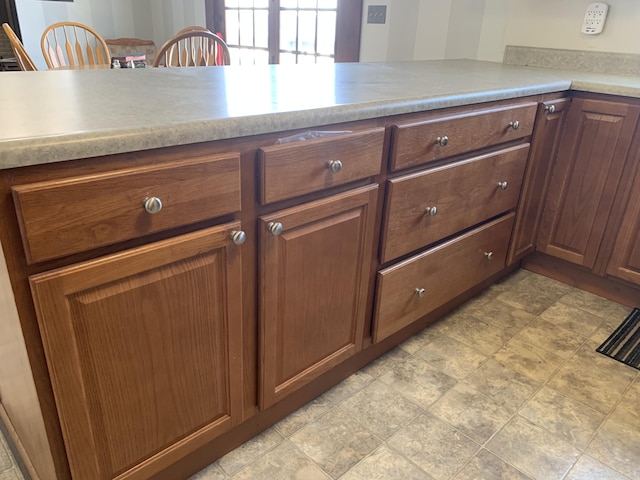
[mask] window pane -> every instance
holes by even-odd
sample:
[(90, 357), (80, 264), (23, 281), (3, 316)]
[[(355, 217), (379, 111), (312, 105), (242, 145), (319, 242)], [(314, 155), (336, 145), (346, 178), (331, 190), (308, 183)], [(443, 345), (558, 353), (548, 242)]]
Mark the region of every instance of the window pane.
[(298, 16), (299, 16), (298, 37), (298, 47), (299, 51), (311, 53), (315, 52), (316, 17), (316, 12), (312, 11), (299, 11)]
[(253, 6), (253, 0), (239, 0), (239, 7), (244, 8), (252, 8)]
[(238, 7), (238, 0), (225, 0), (225, 6), (227, 7), (234, 8)]
[(280, 50), (296, 51), (297, 22), (297, 11), (280, 11)]
[(253, 65), (254, 63), (254, 51), (251, 49), (241, 49), (240, 52), (240, 64), (243, 65)]
[(253, 10), (240, 10), (240, 45), (253, 46)]
[(322, 54), (333, 55), (335, 46), (336, 15), (336, 12), (328, 11), (325, 12), (321, 11), (318, 14), (318, 27), (317, 48), (317, 52)]
[(315, 62), (315, 56), (313, 55), (304, 55), (300, 54), (302, 55), (298, 55), (298, 64), (314, 64)]
[(238, 14), (238, 10), (227, 10), (225, 19), (226, 25), (226, 42), (230, 44), (237, 45), (239, 44), (239, 33)]
[(318, 0), (318, 8), (326, 9), (327, 8), (337, 9), (337, 0)]
[(269, 63), (269, 56), (268, 51), (262, 50), (255, 50), (255, 64), (256, 64), (260, 65), (265, 64), (265, 65)]
[(325, 56), (317, 56), (316, 59), (316, 63), (328, 64), (335, 63), (334, 58)]
[(280, 53), (280, 64), (295, 64), (296, 62), (296, 56), (295, 54), (287, 53)]
[(283, 8), (297, 8), (297, 0), (280, 0), (280, 7)]
[(311, 8), (315, 9), (317, 6), (317, 1), (315, 0), (299, 0), (298, 4), (299, 3), (298, 7), (301, 8)]
[(240, 53), (238, 48), (233, 47), (229, 47), (230, 57), (230, 64), (233, 65), (239, 65), (240, 63)]
[(267, 0), (254, 0), (254, 7), (257, 8), (268, 8), (268, 5), (269, 1)]
[(255, 25), (255, 46), (261, 47), (268, 48), (268, 10), (255, 10), (255, 15), (254, 19)]

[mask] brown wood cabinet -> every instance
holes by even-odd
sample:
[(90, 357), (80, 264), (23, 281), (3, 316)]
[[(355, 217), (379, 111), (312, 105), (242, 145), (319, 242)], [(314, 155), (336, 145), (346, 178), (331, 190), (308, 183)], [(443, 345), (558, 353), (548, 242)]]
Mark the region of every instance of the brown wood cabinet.
[(231, 241), (230, 234), (241, 229), (238, 221), (32, 276), (30, 280), (73, 479), (145, 479), (162, 470), (169, 459), (184, 456), (240, 422), (242, 377), (240, 316), (242, 304), (241, 248)]
[(259, 221), (261, 270), (260, 276), (261, 374), (261, 407), (265, 408), (277, 402), (360, 350), (363, 342), (363, 329), (368, 299), (368, 282), (373, 246), (373, 238), (378, 186), (372, 185), (261, 217)]
[(567, 121), (550, 185), (542, 221), (537, 249), (544, 253), (593, 270), (599, 253), (609, 255), (600, 251), (624, 169), (631, 152), (631, 147), (638, 124), (640, 105), (619, 101), (585, 98), (574, 98), (568, 112)]

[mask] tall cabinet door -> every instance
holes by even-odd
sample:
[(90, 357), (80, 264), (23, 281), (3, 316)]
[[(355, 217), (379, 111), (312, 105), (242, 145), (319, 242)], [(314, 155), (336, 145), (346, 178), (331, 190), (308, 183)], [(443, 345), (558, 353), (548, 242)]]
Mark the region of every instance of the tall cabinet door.
[(570, 106), (563, 138), (551, 183), (541, 226), (538, 249), (545, 253), (593, 269), (613, 203), (638, 119), (640, 107), (618, 102), (575, 98)]
[(241, 229), (238, 221), (218, 227), (210, 228), (31, 277), (31, 285), (72, 474), (76, 479), (146, 479), (162, 469), (166, 462), (183, 456), (241, 421), (242, 356), (241, 351), (241, 248), (230, 240), (230, 233)]
[(272, 405), (360, 350), (362, 346), (369, 277), (373, 254), (372, 249), (377, 186), (369, 186), (285, 210), (259, 219), (261, 268), (260, 276), (261, 340), (261, 409)]

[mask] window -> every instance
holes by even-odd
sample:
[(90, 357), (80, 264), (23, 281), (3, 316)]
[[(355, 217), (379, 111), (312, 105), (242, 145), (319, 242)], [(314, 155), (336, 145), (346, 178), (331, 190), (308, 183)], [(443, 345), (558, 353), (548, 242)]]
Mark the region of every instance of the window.
[(357, 61), (359, 56), (360, 27), (362, 8), (362, 0), (205, 0), (207, 11), (207, 27), (216, 32), (220, 32), (229, 46), (233, 64), (300, 63), (316, 63)]

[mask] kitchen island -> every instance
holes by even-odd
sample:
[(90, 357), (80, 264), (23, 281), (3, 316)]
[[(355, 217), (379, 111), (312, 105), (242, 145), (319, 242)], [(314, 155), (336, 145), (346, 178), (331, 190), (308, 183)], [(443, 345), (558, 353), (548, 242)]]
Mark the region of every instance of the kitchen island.
[[(571, 97), (600, 102), (609, 94), (614, 105), (602, 115), (623, 119), (618, 135), (629, 144), (611, 160), (622, 197), (609, 203), (617, 226), (636, 214), (626, 207), (637, 166), (637, 114), (640, 83), (636, 78), (518, 67), (472, 60), (369, 64), (7, 73), (1, 79), (10, 116), (0, 119), (0, 146), (2, 229), (0, 356), (0, 412), (35, 479), (107, 479), (184, 478), (286, 415), (515, 268), (536, 246), (546, 190), (564, 191), (551, 183), (551, 160), (558, 154)], [(334, 132), (316, 139), (285, 143), (278, 140), (312, 131)], [(630, 298), (638, 293), (633, 281), (624, 278), (614, 289)], [(597, 256), (600, 270), (610, 252)]]

